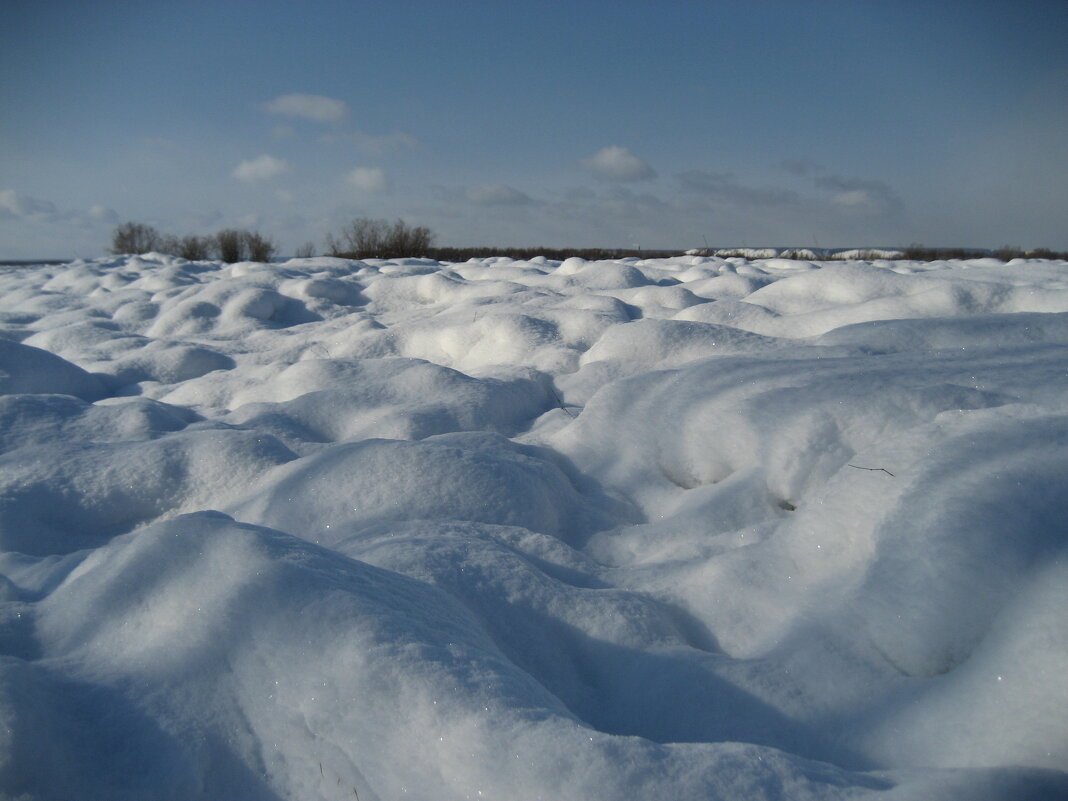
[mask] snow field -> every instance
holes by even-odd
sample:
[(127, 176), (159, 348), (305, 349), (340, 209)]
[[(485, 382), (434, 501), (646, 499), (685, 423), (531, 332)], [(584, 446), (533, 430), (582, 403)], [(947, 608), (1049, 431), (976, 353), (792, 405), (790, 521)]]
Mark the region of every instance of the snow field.
[(0, 798), (25, 799), (396, 799), (1008, 799), (1068, 797), (1068, 617), (1068, 263), (1047, 261), (825, 262), (737, 256), (584, 262), (294, 259), (280, 264), (194, 262), (153, 254), (7, 269), (0, 279)]

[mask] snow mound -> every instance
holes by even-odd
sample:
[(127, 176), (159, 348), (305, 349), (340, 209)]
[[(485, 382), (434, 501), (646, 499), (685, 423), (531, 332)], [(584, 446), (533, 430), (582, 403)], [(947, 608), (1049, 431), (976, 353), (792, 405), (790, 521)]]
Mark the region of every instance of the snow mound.
[[(518, 446), (493, 434), (452, 434), (432, 437), (416, 442), (371, 439), (338, 445), (287, 465), (263, 477), (260, 488), (231, 510), (237, 517), (286, 530), (317, 542), (329, 542), (356, 529), (389, 520), (462, 520), (517, 526), (567, 539), (604, 524), (593, 509), (586, 510), (581, 496), (555, 464), (541, 457), (529, 447)], [(293, 504), (293, 498), (315, 499), (313, 504)], [(337, 476), (347, 477), (339, 484)]]
[(70, 395), (87, 400), (94, 400), (105, 394), (101, 381), (75, 365), (48, 351), (18, 343), (0, 339), (0, 394), (55, 394)]
[(302, 441), (327, 442), (375, 437), (415, 439), (457, 431), (487, 430), (502, 433), (515, 433), (544, 411), (552, 401), (541, 377), (532, 371), (518, 371), (514, 377), (478, 380), (457, 371), (420, 360), (395, 358), (354, 361), (332, 360), (309, 360), (297, 362), (281, 371), (265, 389), (259, 385), (239, 388), (228, 401), (234, 412), (225, 416), (226, 421), (270, 432), (299, 448)]
[[(628, 797), (636, 790), (653, 794), (667, 780), (690, 796), (778, 797), (784, 786), (797, 798), (841, 797), (850, 775), (829, 766), (793, 760), (774, 750), (741, 744), (663, 746), (638, 738), (613, 738), (581, 723), (541, 686), (507, 660), (472, 615), (446, 592), (402, 575), (358, 562), (271, 530), (239, 524), (217, 514), (205, 513), (164, 523), (119, 540), (84, 560), (40, 607), (38, 625), (43, 654), (85, 666), (81, 680), (58, 681), (33, 663), (16, 666), (13, 681), (33, 691), (11, 696), (17, 711), (12, 741), (63, 742), (69, 759), (48, 777), (51, 791), (89, 797), (84, 789), (105, 786), (110, 798), (133, 798), (155, 789), (140, 771), (122, 769), (139, 756), (170, 797), (193, 797), (227, 785), (233, 798), (322, 796), (355, 790), (364, 798), (535, 797), (546, 792), (558, 798)], [(155, 717), (119, 731), (113, 743), (131, 749), (110, 751), (78, 734), (77, 714), (101, 710), (122, 689), (123, 703), (108, 711), (122, 721), (150, 703)], [(30, 715), (26, 702), (52, 701), (45, 718)], [(177, 683), (184, 692), (152, 699), (156, 687)], [(883, 789), (888, 782), (862, 778), (862, 786)], [(92, 692), (88, 677), (111, 691)], [(243, 720), (236, 738), (229, 723)]]
[(726, 326), (677, 320), (641, 319), (624, 326), (611, 327), (579, 360), (583, 365), (598, 361), (615, 360), (641, 366), (644, 370), (672, 367), (703, 358), (720, 355), (760, 352), (775, 347), (774, 340)]
[(56, 442), (12, 449), (0, 457), (0, 548), (32, 555), (62, 554), (98, 545), (145, 522), (188, 508), (199, 508), (206, 498), (220, 498), (250, 484), (264, 469), (294, 458), (293, 454), (273, 438), (250, 431), (202, 429), (182, 431), (145, 441), (95, 442)]

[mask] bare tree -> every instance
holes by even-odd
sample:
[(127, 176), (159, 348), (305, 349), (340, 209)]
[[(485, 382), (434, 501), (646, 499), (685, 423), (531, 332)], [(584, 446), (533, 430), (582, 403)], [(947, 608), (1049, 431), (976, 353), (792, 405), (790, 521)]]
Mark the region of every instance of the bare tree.
[(210, 259), (214, 247), (214, 243), (211, 237), (202, 237), (194, 235), (188, 235), (181, 238), (176, 256), (177, 255), (190, 261)]
[(350, 252), (357, 254), (357, 258), (369, 258), (382, 257), (389, 233), (388, 223), (384, 220), (365, 218), (359, 218), (352, 221), (343, 233)]
[(213, 237), (215, 253), (220, 260), (229, 263), (249, 260), (254, 261), (267, 262), (274, 258), (277, 253), (277, 247), (271, 239), (256, 232), (240, 229), (222, 229)]
[(236, 229), (223, 229), (216, 233), (214, 238), (216, 254), (220, 260), (229, 263), (244, 261), (243, 232)]
[(247, 260), (261, 262), (270, 262), (276, 254), (278, 248), (269, 238), (265, 237), (254, 231), (243, 231), (243, 255)]
[(428, 227), (422, 226), (407, 228), (407, 239), (405, 243), (404, 253), (410, 256), (426, 256), (433, 244), (435, 235)]
[(125, 222), (117, 227), (113, 232), (111, 250), (112, 254), (140, 254), (158, 250), (162, 242), (163, 238), (158, 230), (150, 225), (133, 222)]
[(230, 263), (247, 260), (269, 261), (277, 255), (277, 247), (271, 239), (253, 231), (238, 229), (223, 229), (213, 236), (188, 235), (180, 238), (169, 234), (162, 234), (152, 226), (140, 223), (128, 222), (117, 227), (113, 233), (111, 251), (116, 254), (138, 254), (154, 251), (182, 257), (191, 260), (201, 260), (215, 257)]
[(170, 234), (164, 234), (160, 236), (158, 243), (151, 249), (157, 252), (169, 255), (178, 255), (181, 248), (180, 240), (177, 236)]
[(429, 228), (420, 226), (416, 227), (408, 226), (403, 220), (399, 219), (391, 226), (385, 248), (390, 256), (424, 256), (433, 241), (433, 235)]
[(332, 233), (328, 233), (326, 237), (326, 251), (328, 255), (337, 257), (343, 255), (344, 251), (344, 245), (342, 241), (336, 237)]
[(339, 238), (327, 235), (327, 248), (331, 255), (346, 256), (352, 258), (380, 258), (425, 255), (435, 236), (427, 227), (412, 227), (399, 218), (391, 225), (386, 219), (356, 218), (343, 229)]

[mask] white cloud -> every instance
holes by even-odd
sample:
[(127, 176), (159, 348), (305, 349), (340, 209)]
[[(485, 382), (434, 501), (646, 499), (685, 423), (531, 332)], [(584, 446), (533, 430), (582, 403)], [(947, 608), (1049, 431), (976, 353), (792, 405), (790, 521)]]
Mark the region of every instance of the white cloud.
[(833, 192), (833, 202), (842, 207), (882, 214), (893, 215), (900, 214), (904, 208), (904, 204), (893, 188), (881, 181), (825, 173), (814, 178), (816, 186)]
[(347, 176), (348, 183), (363, 192), (374, 193), (385, 191), (389, 186), (389, 180), (384, 171), (378, 168), (370, 168), (362, 167), (353, 169)]
[(51, 219), (57, 217), (57, 210), (54, 204), (49, 201), (40, 200), (9, 189), (0, 191), (0, 218), (19, 219), (32, 219), (36, 220)]
[(868, 191), (861, 189), (856, 189), (837, 194), (833, 197), (834, 202), (840, 205), (850, 207), (874, 207), (878, 206), (878, 202), (874, 199)]
[(397, 131), (385, 134), (369, 134), (360, 130), (351, 131), (323, 133), (318, 137), (318, 141), (324, 144), (352, 144), (367, 154), (374, 157), (380, 157), (407, 150), (414, 150), (420, 147), (419, 141), (408, 133)]
[(330, 122), (337, 121), (345, 117), (348, 111), (348, 106), (343, 101), (319, 95), (297, 93), (282, 95), (264, 104), (264, 108), (268, 113), (306, 119), (317, 122)]
[(596, 176), (604, 179), (618, 181), (630, 181), (647, 180), (656, 177), (656, 171), (648, 163), (631, 153), (627, 148), (615, 144), (601, 149), (588, 159), (583, 160), (582, 165)]
[(89, 216), (92, 220), (107, 223), (117, 223), (119, 218), (117, 213), (114, 209), (98, 204), (94, 204), (89, 210)]
[(493, 206), (498, 205), (516, 206), (521, 205), (529, 205), (534, 202), (528, 195), (507, 185), (482, 185), (469, 187), (465, 192), (467, 200), (477, 205)]
[(254, 159), (242, 161), (234, 170), (232, 174), (238, 180), (249, 183), (271, 179), (289, 170), (289, 165), (283, 160), (264, 154)]
[(736, 207), (774, 207), (798, 203), (801, 199), (794, 191), (773, 187), (757, 187), (740, 183), (732, 173), (713, 173), (701, 170), (690, 170), (674, 176), (686, 198), (699, 198), (715, 202), (726, 203)]
[(892, 187), (883, 181), (833, 173), (828, 168), (806, 159), (789, 159), (779, 164), (783, 169), (799, 177), (809, 179), (818, 188), (830, 193), (830, 202), (841, 211), (860, 212), (891, 216), (899, 216), (903, 213), (905, 204), (902, 199)]

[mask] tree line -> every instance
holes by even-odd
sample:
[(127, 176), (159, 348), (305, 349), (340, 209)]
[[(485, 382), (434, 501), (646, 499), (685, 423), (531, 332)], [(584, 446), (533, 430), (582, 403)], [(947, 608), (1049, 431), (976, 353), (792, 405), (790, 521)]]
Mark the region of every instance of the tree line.
[[(425, 226), (413, 226), (400, 219), (393, 221), (363, 217), (352, 220), (337, 234), (327, 234), (325, 251), (327, 255), (351, 259), (421, 257), (453, 262), (498, 256), (527, 260), (538, 256), (561, 260), (574, 255), (590, 260), (630, 257), (658, 257), (678, 254), (673, 250), (571, 249), (536, 247), (434, 247), (436, 234)], [(115, 254), (136, 254), (158, 252), (193, 260), (217, 259), (226, 262), (251, 261), (268, 262), (277, 256), (278, 248), (272, 240), (254, 231), (227, 228), (206, 236), (189, 235), (181, 237), (165, 234), (145, 223), (125, 222), (113, 231), (111, 252)], [(959, 248), (931, 248), (913, 243), (889, 258), (923, 261), (990, 256), (1006, 261), (1017, 258), (1068, 259), (1068, 254), (1042, 248), (1029, 250), (1007, 246), (995, 251)], [(818, 260), (842, 258), (887, 258), (874, 250), (869, 257), (856, 252), (812, 251), (805, 249), (787, 249), (776, 253), (779, 257)], [(308, 242), (294, 252), (297, 258), (316, 256), (315, 244)], [(689, 253), (720, 256), (743, 255), (743, 250), (708, 250)]]
[[(203, 236), (195, 235), (177, 236), (161, 232), (152, 225), (135, 222), (126, 222), (114, 228), (110, 250), (114, 254), (138, 254), (157, 252), (192, 260), (218, 259), (225, 262), (250, 261), (268, 262), (278, 254), (278, 248), (273, 241), (257, 232), (241, 229), (224, 229), (212, 235)], [(400, 219), (391, 223), (382, 219), (356, 218), (336, 235), (328, 233), (325, 251), (332, 256), (358, 259), (371, 258), (420, 257), (430, 255), (435, 234), (426, 226), (412, 226)], [(314, 243), (307, 243), (296, 251), (296, 257), (310, 257), (315, 255)]]
[(223, 229), (212, 235), (202, 236), (194, 235), (178, 236), (162, 233), (152, 226), (144, 223), (125, 222), (113, 231), (111, 249), (112, 254), (138, 254), (157, 252), (192, 260), (218, 259), (230, 263), (242, 261), (268, 262), (277, 255), (277, 247), (274, 242), (256, 232), (242, 229)]
[[(451, 261), (503, 256), (521, 260), (542, 257), (562, 260), (574, 255), (591, 260), (641, 256), (666, 256), (678, 252), (669, 250), (656, 251), (628, 249), (477, 246), (473, 247), (435, 246), (436, 234), (425, 226), (413, 226), (400, 219), (393, 221), (363, 217), (352, 220), (339, 233), (326, 235), (326, 255), (350, 259), (420, 257)], [(213, 235), (178, 237), (162, 233), (149, 224), (127, 222), (115, 228), (110, 251), (115, 254), (137, 254), (157, 252), (193, 260), (218, 259), (228, 262), (248, 260), (268, 261), (277, 255), (277, 248), (271, 240), (251, 231), (236, 229), (225, 229)], [(295, 251), (295, 257), (306, 258), (316, 255), (315, 243), (307, 242)]]

